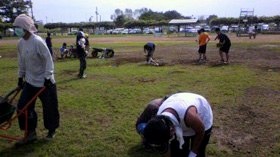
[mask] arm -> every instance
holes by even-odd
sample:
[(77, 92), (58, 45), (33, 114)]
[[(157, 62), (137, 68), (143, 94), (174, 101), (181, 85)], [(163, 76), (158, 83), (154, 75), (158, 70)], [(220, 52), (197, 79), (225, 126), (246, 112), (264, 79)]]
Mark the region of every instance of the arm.
[(152, 117), (156, 115), (159, 107), (162, 103), (162, 100), (164, 99), (159, 98), (157, 99), (153, 99), (155, 100), (150, 101), (144, 110), (138, 118), (136, 122), (136, 126), (141, 123), (147, 123)]
[(198, 154), (198, 152), (199, 148), (204, 136), (204, 129), (205, 129), (203, 124), (202, 121), (197, 113), (197, 111), (195, 107), (190, 107), (187, 112), (185, 116), (185, 123), (195, 131), (195, 135), (192, 148), (191, 147), (191, 151), (197, 154)]
[(21, 55), (23, 55), (20, 49), (20, 45), (19, 43), (17, 47), (18, 51), (18, 68), (19, 66), (18, 73), (18, 77), (20, 78), (24, 78), (25, 76), (25, 65), (23, 61), (23, 56)]
[(209, 35), (208, 34), (207, 39), (206, 43), (207, 43), (211, 40)]
[[(54, 72), (54, 66), (51, 55), (47, 46), (44, 42), (37, 41), (38, 45), (38, 49), (39, 49), (38, 51), (42, 57), (44, 61), (45, 67), (45, 79), (49, 80), (50, 79), (51, 79)], [(53, 81), (52, 83), (54, 83)]]
[(218, 39), (219, 37), (219, 35), (217, 35), (214, 40)]
[(145, 44), (144, 49), (144, 53), (146, 56), (147, 52), (147, 47), (146, 49), (147, 46)]

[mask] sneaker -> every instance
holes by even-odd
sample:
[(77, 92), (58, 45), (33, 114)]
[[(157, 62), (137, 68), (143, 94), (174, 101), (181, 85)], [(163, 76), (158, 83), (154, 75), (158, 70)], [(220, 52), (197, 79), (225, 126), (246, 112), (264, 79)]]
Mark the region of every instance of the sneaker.
[(55, 131), (52, 131), (50, 129), (46, 137), (47, 140), (52, 140), (55, 136)]
[(224, 65), (225, 63), (226, 65), (230, 63), (226, 61), (224, 61)]
[(82, 79), (87, 77), (87, 75), (85, 74), (81, 75), (78, 75), (78, 78)]
[(36, 131), (31, 131), (33, 132), (28, 133), (28, 135), (24, 138), (16, 142), (16, 146), (19, 146), (34, 142), (35, 141), (37, 140), (37, 136)]
[(84, 74), (80, 77), (82, 78), (86, 78), (87, 76), (88, 75)]

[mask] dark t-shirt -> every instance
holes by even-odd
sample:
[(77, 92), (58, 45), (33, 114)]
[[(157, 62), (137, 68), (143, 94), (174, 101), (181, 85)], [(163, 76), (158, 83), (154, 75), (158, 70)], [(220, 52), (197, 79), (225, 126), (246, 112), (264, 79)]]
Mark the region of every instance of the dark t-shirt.
[(224, 44), (222, 45), (226, 45), (230, 46), (231, 44), (231, 42), (227, 35), (226, 35), (222, 33), (220, 33), (217, 37), (220, 41), (220, 42)]
[(148, 43), (144, 45), (144, 49), (149, 50), (147, 51), (151, 51), (155, 50), (155, 44), (153, 43), (149, 43), (151, 42)]
[(52, 37), (46, 37), (46, 43), (48, 47), (52, 47), (51, 38)]

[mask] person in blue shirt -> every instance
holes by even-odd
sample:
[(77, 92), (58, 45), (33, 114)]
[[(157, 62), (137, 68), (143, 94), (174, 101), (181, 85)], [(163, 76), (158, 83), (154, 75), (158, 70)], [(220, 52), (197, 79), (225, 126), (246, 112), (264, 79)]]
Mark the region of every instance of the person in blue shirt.
[(155, 45), (154, 43), (150, 42), (149, 42), (145, 44), (144, 47), (144, 52), (146, 56), (146, 60), (147, 64), (151, 64), (156, 65), (158, 66), (159, 64), (153, 59), (153, 55), (155, 51), (156, 46)]

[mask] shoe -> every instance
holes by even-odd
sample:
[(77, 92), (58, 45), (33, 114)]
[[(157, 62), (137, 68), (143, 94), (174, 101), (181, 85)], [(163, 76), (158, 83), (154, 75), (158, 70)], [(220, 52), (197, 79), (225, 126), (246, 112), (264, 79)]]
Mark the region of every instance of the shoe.
[(223, 64), (225, 61), (224, 60), (220, 60), (219, 63), (219, 64)]
[(88, 75), (84, 74), (79, 78), (86, 78), (87, 76)]
[(230, 63), (226, 61), (224, 61), (224, 65), (225, 63), (226, 65)]
[(82, 79), (87, 77), (87, 75), (85, 74), (81, 75), (78, 75), (78, 78)]
[(55, 131), (52, 131), (50, 129), (46, 137), (47, 140), (52, 140), (55, 136)]
[(16, 146), (19, 146), (34, 142), (35, 141), (37, 140), (37, 136), (36, 131), (31, 131), (33, 132), (28, 133), (28, 135), (24, 138), (16, 142)]

